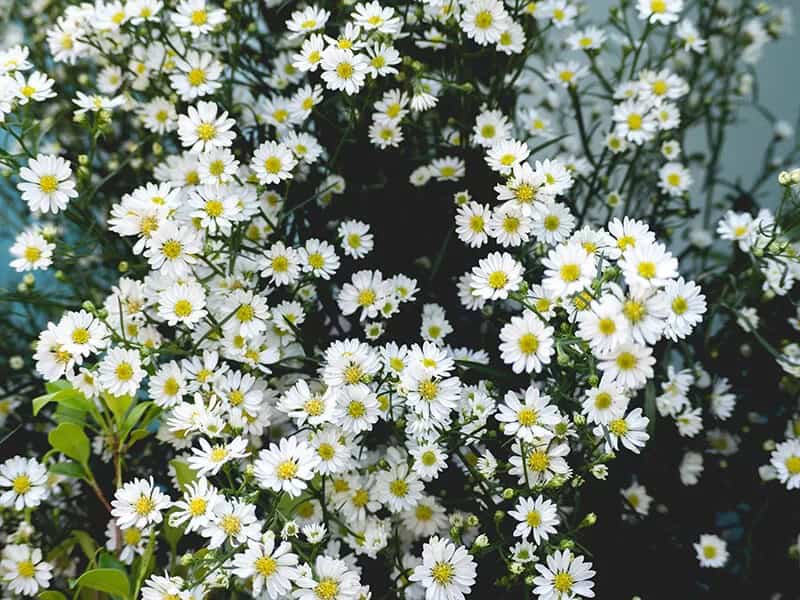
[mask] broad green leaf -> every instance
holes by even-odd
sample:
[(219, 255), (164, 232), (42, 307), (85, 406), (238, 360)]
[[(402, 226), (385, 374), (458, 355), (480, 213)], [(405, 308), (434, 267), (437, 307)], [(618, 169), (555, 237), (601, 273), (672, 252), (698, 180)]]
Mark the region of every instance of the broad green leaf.
[(45, 388), (48, 394), (50, 394), (66, 389), (72, 389), (72, 384), (67, 381), (63, 380), (57, 380), (45, 384)]
[[(144, 414), (154, 404), (148, 401), (138, 404), (131, 409), (124, 421), (122, 430), (124, 435), (134, 428)], [(146, 426), (146, 422), (141, 425)]]
[(133, 402), (133, 398), (129, 395), (115, 396), (105, 393), (102, 395), (106, 404), (113, 413), (118, 424), (122, 424), (126, 414)]
[(170, 510), (165, 516), (162, 526), (162, 535), (174, 552), (180, 539), (184, 535), (184, 530), (183, 526), (174, 527), (170, 525), (170, 517), (179, 510), (176, 508)]
[(101, 551), (97, 562), (100, 568), (115, 569), (120, 571), (126, 574), (127, 572), (125, 564), (120, 561), (110, 553), (104, 550), (105, 551)]
[(56, 474), (74, 478), (84, 479), (88, 476), (85, 470), (80, 464), (70, 461), (58, 462), (50, 466), (49, 471)]
[(127, 442), (127, 446), (130, 447), (136, 442), (148, 436), (149, 432), (145, 429), (138, 428), (132, 431), (129, 436)]
[(81, 427), (73, 423), (62, 423), (48, 434), (48, 440), (51, 446), (65, 455), (83, 465), (87, 465), (90, 454), (90, 447), (88, 438)]
[(75, 581), (75, 586), (87, 588), (126, 598), (130, 596), (130, 586), (127, 576), (122, 571), (111, 568), (100, 568), (91, 570), (84, 573)]
[(197, 479), (197, 475), (195, 471), (190, 468), (187, 464), (174, 458), (170, 463), (174, 467), (179, 485), (181, 489), (193, 482)]
[(32, 404), (33, 415), (36, 416), (43, 407), (52, 402), (62, 405), (77, 411), (86, 412), (91, 412), (94, 407), (89, 400), (86, 399), (83, 393), (76, 389), (72, 388), (66, 388), (35, 398)]
[(56, 591), (43, 591), (37, 596), (41, 600), (66, 600), (66, 596), (60, 592)]

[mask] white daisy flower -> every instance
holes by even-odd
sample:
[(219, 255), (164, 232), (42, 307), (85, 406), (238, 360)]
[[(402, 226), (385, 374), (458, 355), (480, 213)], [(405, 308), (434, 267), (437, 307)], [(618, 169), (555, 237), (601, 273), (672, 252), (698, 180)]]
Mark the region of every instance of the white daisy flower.
[(548, 539), (550, 535), (556, 533), (560, 520), (555, 503), (539, 495), (534, 499), (527, 497), (520, 497), (514, 510), (509, 511), (509, 515), (519, 522), (512, 535), (526, 540), (532, 535), (534, 542), (537, 546)]
[(40, 213), (57, 213), (65, 209), (71, 198), (78, 196), (69, 161), (57, 156), (39, 154), (34, 158), (29, 159), (27, 166), (20, 168), (19, 175), (21, 182), (17, 184), (17, 188), (22, 194), (22, 199), (27, 201), (30, 211)]
[(410, 576), (408, 580), (420, 582), (426, 591), (426, 598), (433, 599), (447, 598), (460, 599), (469, 594), (470, 590), (476, 579), (476, 563), (465, 547), (456, 545), (446, 539), (433, 536), (423, 545), (422, 556), (422, 564), (418, 565)]
[(116, 518), (117, 525), (124, 529), (135, 527), (142, 529), (151, 524), (159, 524), (162, 520), (162, 511), (170, 507), (171, 503), (170, 498), (159, 490), (151, 479), (135, 479), (125, 484), (115, 492), (115, 496), (111, 503), (112, 508), (111, 515)]
[(697, 558), (701, 567), (719, 568), (723, 567), (727, 563), (729, 556), (726, 542), (719, 537), (713, 534), (701, 534), (698, 542), (693, 544), (694, 549), (697, 555)]
[(48, 482), (48, 470), (34, 458), (26, 458), (19, 456), (15, 456), (4, 461), (0, 467), (0, 506), (11, 507), (18, 512), (26, 508), (35, 508), (49, 495)]
[(278, 492), (284, 491), (292, 497), (297, 497), (306, 489), (308, 481), (314, 477), (314, 469), (319, 461), (319, 457), (307, 442), (292, 437), (280, 439), (279, 444), (271, 443), (269, 448), (260, 452), (254, 464), (254, 475), (257, 482), (260, 487)]
[(539, 574), (533, 581), (535, 587), (532, 592), (541, 600), (565, 600), (579, 597), (579, 596), (591, 598), (595, 596), (593, 589), (594, 583), (591, 579), (596, 573), (591, 569), (592, 563), (585, 561), (582, 556), (574, 556), (570, 550), (558, 550), (546, 557), (546, 564), (536, 564), (535, 566)]

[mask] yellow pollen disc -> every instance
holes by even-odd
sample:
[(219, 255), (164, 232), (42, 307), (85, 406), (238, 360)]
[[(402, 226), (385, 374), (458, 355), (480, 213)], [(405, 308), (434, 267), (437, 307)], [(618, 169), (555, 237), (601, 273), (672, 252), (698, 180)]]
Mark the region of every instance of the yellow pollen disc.
[(646, 279), (650, 279), (656, 276), (656, 265), (651, 261), (641, 261), (637, 267), (637, 271), (640, 276)]
[(182, 299), (176, 302), (174, 306), (174, 312), (177, 317), (183, 318), (187, 317), (191, 314), (192, 310), (192, 304), (188, 300)]
[(228, 450), (224, 447), (217, 447), (213, 448), (210, 454), (210, 457), (213, 462), (221, 462), (225, 460), (228, 455)]
[(42, 254), (41, 250), (37, 247), (33, 246), (29, 246), (25, 248), (24, 255), (25, 260), (30, 263), (35, 263), (40, 258)]
[(621, 236), (617, 241), (617, 246), (623, 251), (630, 247), (634, 247), (636, 242), (634, 236)]
[(632, 353), (628, 352), (621, 352), (617, 357), (615, 361), (618, 367), (622, 370), (630, 370), (634, 368), (637, 363), (637, 359)]
[(241, 523), (239, 518), (234, 515), (226, 515), (222, 517), (220, 523), (221, 527), (227, 535), (234, 535), (238, 534), (241, 528)]
[(168, 240), (162, 244), (161, 250), (163, 255), (167, 258), (173, 260), (179, 257), (182, 251), (182, 245), (179, 241), (173, 240)]
[(205, 514), (207, 509), (207, 501), (202, 498), (196, 497), (191, 500), (188, 504), (188, 510), (191, 515), (195, 517), (200, 516)]
[(421, 398), (429, 402), (433, 400), (436, 396), (438, 392), (438, 387), (436, 383), (429, 379), (424, 381), (420, 382), (418, 390)]
[(666, 81), (662, 80), (658, 80), (652, 84), (652, 89), (653, 93), (659, 96), (662, 96), (667, 93), (668, 89), (668, 85)]
[(503, 32), (500, 37), (499, 44), (502, 46), (507, 46), (511, 45), (512, 41), (513, 41), (510, 33), (508, 32)]
[(90, 337), (89, 331), (84, 328), (77, 328), (73, 330), (71, 338), (74, 343), (79, 344), (85, 344), (89, 341)]
[(390, 491), (394, 496), (399, 497), (405, 497), (408, 492), (408, 485), (406, 481), (401, 479), (396, 479), (390, 483), (389, 487)]
[(444, 586), (449, 585), (455, 577), (455, 570), (453, 566), (446, 562), (437, 562), (431, 569), (431, 576), (439, 585)]
[(560, 225), (560, 220), (557, 216), (553, 215), (549, 215), (544, 219), (543, 224), (546, 230), (552, 232), (557, 230)]
[(483, 29), (487, 29), (492, 26), (493, 20), (492, 14), (489, 11), (485, 10), (477, 13), (475, 17), (475, 24), (478, 28)]
[(641, 115), (637, 114), (632, 114), (627, 117), (627, 123), (630, 130), (636, 131), (641, 129), (643, 120)]
[(116, 377), (121, 381), (127, 381), (131, 379), (133, 375), (133, 369), (131, 365), (126, 362), (122, 362), (116, 367), (115, 372)]
[(613, 319), (609, 318), (603, 318), (598, 321), (598, 329), (602, 334), (607, 336), (612, 334), (616, 332), (616, 325)]
[(521, 223), (519, 218), (507, 214), (503, 221), (503, 228), (507, 233), (512, 234), (518, 231)]
[(191, 21), (194, 26), (201, 26), (207, 23), (207, 14), (205, 10), (194, 10), (191, 15)]
[(325, 443), (321, 443), (317, 450), (318, 455), (325, 461), (329, 461), (334, 458), (335, 454), (334, 448), (331, 444)]
[(533, 198), (535, 194), (533, 187), (527, 184), (521, 184), (515, 191), (515, 196), (518, 201), (522, 203), (529, 203)]
[(360, 401), (352, 400), (348, 405), (347, 412), (350, 417), (355, 419), (362, 418), (366, 413), (366, 408), (364, 404)]
[(23, 560), (18, 563), (17, 568), (18, 575), (22, 578), (33, 578), (35, 574), (35, 565), (29, 560)]
[(334, 600), (338, 594), (339, 590), (339, 585), (333, 578), (322, 578), (314, 589), (314, 594), (321, 600)]
[(214, 124), (210, 123), (202, 123), (196, 127), (196, 134), (198, 138), (204, 141), (208, 141), (214, 138), (216, 134), (216, 128)]
[(415, 516), (418, 521), (424, 522), (428, 521), (432, 518), (433, 514), (433, 510), (429, 506), (420, 504), (416, 507), (415, 512)]
[(469, 225), (470, 229), (476, 233), (481, 233), (484, 229), (485, 223), (483, 217), (479, 215), (474, 215), (470, 218)]
[(258, 574), (266, 578), (272, 576), (277, 570), (277, 561), (271, 557), (263, 556), (255, 560), (254, 567)]
[(354, 70), (352, 65), (346, 62), (342, 62), (337, 65), (336, 70), (339, 77), (348, 81), (353, 75)]
[(141, 516), (145, 516), (150, 514), (155, 508), (155, 503), (149, 496), (145, 495), (141, 495), (134, 505), (134, 509), (137, 514)]
[(671, 302), (671, 307), (674, 313), (678, 315), (684, 314), (688, 309), (688, 303), (685, 298), (678, 296)]
[(563, 281), (570, 283), (574, 282), (578, 280), (580, 276), (580, 268), (577, 264), (569, 263), (563, 265), (560, 269), (560, 276)]
[(122, 534), (125, 544), (131, 546), (135, 545), (139, 543), (141, 539), (141, 531), (137, 528), (131, 528), (123, 531)]
[(487, 138), (494, 138), (496, 134), (496, 128), (490, 124), (485, 124), (481, 129), (481, 133), (482, 137)]
[(366, 289), (361, 291), (358, 295), (357, 300), (358, 305), (364, 307), (371, 306), (375, 302), (377, 297), (375, 292), (370, 289)]
[(702, 547), (703, 556), (707, 559), (712, 559), (716, 557), (717, 553), (717, 549), (713, 546), (708, 546)]
[(24, 85), (19, 90), (22, 95), (26, 97), (30, 97), (36, 92), (35, 88), (29, 85)]
[(633, 300), (628, 300), (623, 305), (623, 314), (631, 323), (637, 323), (643, 319), (646, 314), (643, 304)]
[(202, 85), (206, 80), (206, 74), (204, 70), (199, 68), (194, 68), (189, 71), (187, 78), (191, 86), (196, 87)]
[(531, 527), (538, 527), (542, 521), (540, 512), (534, 510), (528, 513), (526, 517), (526, 523)]
[(520, 337), (518, 342), (518, 346), (521, 352), (526, 355), (530, 355), (535, 353), (538, 349), (539, 345), (539, 340), (534, 334), (530, 333), (525, 333)]
[(53, 175), (45, 175), (40, 178), (39, 182), (39, 186), (41, 191), (47, 194), (51, 194), (55, 192), (58, 187), (58, 179)]
[(506, 273), (502, 271), (495, 271), (489, 275), (488, 279), (488, 283), (491, 288), (495, 289), (499, 289), (505, 286), (508, 281), (508, 277)]
[(538, 419), (538, 415), (537, 411), (529, 407), (524, 407), (518, 412), (517, 417), (518, 422), (523, 426), (529, 427), (537, 423)]
[(617, 436), (621, 436), (627, 433), (629, 428), (625, 420), (620, 418), (613, 420), (609, 423), (609, 430)]
[(542, 472), (546, 470), (550, 463), (550, 459), (546, 452), (539, 450), (529, 453), (527, 460), (527, 467), (536, 472)]
[(575, 75), (576, 74), (572, 71), (568, 70), (565, 70), (559, 73), (559, 77), (562, 82), (568, 83), (572, 81)]
[(276, 472), (279, 479), (286, 480), (293, 478), (297, 474), (298, 468), (297, 463), (293, 460), (286, 460), (278, 465)]
[(352, 497), (352, 502), (355, 506), (360, 508), (366, 505), (369, 501), (369, 494), (364, 488), (359, 488)]
[(573, 581), (571, 576), (565, 572), (560, 572), (555, 575), (553, 582), (553, 586), (555, 590), (563, 594), (569, 592), (572, 588)]
[(796, 475), (800, 474), (800, 456), (793, 455), (788, 457), (785, 461), (785, 465), (790, 475)]
[(665, 13), (667, 9), (667, 5), (666, 0), (651, 0), (650, 4), (651, 12), (653, 13), (660, 14)]
[(364, 374), (360, 366), (356, 364), (352, 364), (345, 369), (343, 375), (346, 382), (351, 385), (359, 382), (363, 378)]
[(312, 398), (304, 403), (304, 410), (308, 415), (313, 417), (318, 416), (323, 412), (324, 408), (324, 404), (321, 399), (317, 398)]
[(279, 157), (272, 156), (267, 158), (264, 162), (264, 167), (267, 172), (271, 174), (276, 174), (280, 172), (282, 168), (282, 163)]
[(425, 452), (420, 456), (421, 461), (424, 465), (429, 467), (434, 465), (436, 462), (436, 454), (432, 451), (429, 450)]
[(680, 185), (681, 181), (680, 175), (676, 173), (672, 173), (667, 176), (667, 181), (669, 185), (673, 187), (677, 187)]
[(606, 392), (600, 392), (595, 396), (594, 403), (595, 408), (602, 410), (608, 409), (612, 403), (612, 398), (610, 394)]
[(255, 317), (255, 310), (250, 304), (244, 304), (240, 305), (236, 312), (236, 316), (237, 320), (244, 323), (252, 321)]
[(22, 495), (30, 491), (32, 487), (30, 478), (26, 474), (21, 474), (14, 478), (12, 482), (12, 488), (15, 493), (19, 495)]

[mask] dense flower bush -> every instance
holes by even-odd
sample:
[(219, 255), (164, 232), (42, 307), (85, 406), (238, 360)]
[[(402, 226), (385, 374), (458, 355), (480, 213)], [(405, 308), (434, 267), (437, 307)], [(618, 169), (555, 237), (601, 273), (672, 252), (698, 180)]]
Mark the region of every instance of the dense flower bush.
[[(11, 268), (20, 274), (15, 290), (2, 290), (0, 502), (4, 536), (0, 574), (5, 597), (159, 599), (242, 598), (459, 600), (466, 595), (545, 598), (764, 597), (796, 593), (800, 442), (799, 173), (795, 129), (760, 105), (755, 67), (764, 46), (789, 31), (788, 10), (750, 1), (623, 0), (598, 22), (576, 1), (453, 0), (342, 2), (159, 0), (101, 1), (35, 0), (6, 6), (0, 64), (0, 156)], [(749, 104), (757, 107), (774, 133), (754, 182), (722, 177), (726, 135)]]

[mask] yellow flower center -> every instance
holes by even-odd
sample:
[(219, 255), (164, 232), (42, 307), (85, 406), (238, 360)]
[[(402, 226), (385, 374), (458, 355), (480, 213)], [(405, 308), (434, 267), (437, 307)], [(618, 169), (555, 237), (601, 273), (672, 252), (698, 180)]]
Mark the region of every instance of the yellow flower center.
[(476, 26), (481, 29), (487, 29), (492, 26), (493, 20), (492, 14), (487, 10), (485, 10), (477, 13), (474, 21)]
[(191, 313), (193, 308), (191, 302), (185, 299), (181, 299), (176, 302), (174, 306), (174, 312), (177, 317), (183, 318), (188, 317)]
[(667, 176), (667, 181), (669, 185), (673, 187), (677, 187), (679, 186), (681, 182), (681, 178), (679, 174), (675, 173), (672, 173)]
[(18, 575), (23, 578), (33, 578), (35, 574), (35, 566), (32, 561), (28, 560), (23, 560), (18, 563), (17, 568)]
[(623, 306), (623, 313), (628, 320), (633, 323), (637, 323), (643, 319), (646, 313), (642, 303), (632, 300), (627, 300)]
[(678, 296), (671, 302), (671, 307), (674, 313), (678, 315), (684, 314), (688, 309), (688, 303), (685, 298)]
[(531, 527), (538, 527), (542, 522), (541, 514), (537, 511), (533, 510), (526, 515), (526, 523)]
[(622, 370), (630, 370), (634, 368), (637, 363), (637, 359), (632, 353), (628, 352), (622, 352), (617, 356), (616, 361), (617, 366)]
[(224, 532), (229, 536), (238, 534), (241, 529), (241, 524), (240, 520), (237, 516), (233, 515), (224, 515), (220, 522), (220, 525)]
[(627, 422), (622, 418), (612, 420), (609, 424), (609, 430), (617, 436), (621, 436), (625, 435), (628, 431), (628, 427)]
[(508, 281), (508, 277), (506, 273), (502, 271), (495, 271), (489, 275), (488, 280), (489, 286), (494, 289), (499, 289), (505, 286)]
[(292, 478), (296, 475), (298, 470), (298, 466), (295, 461), (290, 459), (283, 462), (279, 464), (276, 470), (276, 473), (279, 479), (284, 480), (288, 480)]
[(389, 487), (390, 491), (394, 496), (403, 498), (407, 495), (409, 486), (405, 480), (400, 479), (396, 479), (390, 483)]
[(201, 26), (206, 24), (208, 15), (205, 10), (199, 9), (201, 10), (196, 10), (192, 12), (191, 17), (191, 21), (194, 26)]
[(535, 450), (528, 455), (527, 462), (527, 467), (536, 472), (542, 472), (546, 470), (550, 463), (550, 459), (546, 452), (541, 450)]
[(595, 396), (594, 403), (595, 408), (602, 410), (608, 409), (612, 403), (612, 398), (610, 394), (606, 392), (600, 392)]
[(167, 258), (173, 260), (179, 257), (183, 249), (182, 245), (179, 241), (175, 240), (168, 240), (162, 244), (161, 250), (163, 255)]
[(199, 68), (194, 68), (189, 71), (188, 76), (188, 80), (191, 86), (196, 87), (202, 85), (206, 80), (206, 74), (204, 70)]
[(667, 4), (666, 0), (651, 0), (650, 5), (651, 11), (652, 13), (661, 14), (666, 12), (667, 8)]
[(616, 325), (613, 319), (609, 318), (603, 318), (598, 321), (598, 328), (601, 333), (606, 336), (611, 335), (616, 332)]
[(553, 582), (553, 586), (555, 590), (563, 594), (569, 592), (572, 588), (573, 581), (571, 576), (565, 572), (560, 572), (555, 575)]
[(31, 263), (35, 263), (40, 258), (42, 254), (41, 250), (37, 247), (33, 246), (27, 246), (24, 251), (24, 257), (27, 262)]
[(188, 510), (190, 514), (194, 517), (200, 516), (205, 514), (207, 509), (207, 502), (204, 498), (196, 497), (191, 500), (188, 504)]
[(800, 456), (792, 455), (785, 460), (785, 465), (790, 475), (796, 475), (800, 474)]
[(342, 62), (337, 65), (336, 70), (339, 77), (348, 81), (353, 75), (354, 70), (352, 65), (346, 62)]
[(58, 185), (58, 179), (53, 175), (45, 175), (40, 178), (39, 182), (39, 186), (42, 192), (49, 194), (56, 192)]
[(271, 156), (264, 161), (264, 167), (267, 172), (271, 174), (276, 174), (280, 172), (282, 168), (282, 164), (281, 160), (277, 157)]
[(636, 131), (641, 129), (643, 120), (641, 115), (633, 113), (627, 117), (627, 123), (630, 130)]
[(576, 264), (572, 263), (568, 263), (563, 265), (560, 269), (560, 276), (563, 281), (570, 283), (574, 282), (578, 280), (580, 276), (580, 267)]
[(214, 138), (216, 134), (216, 128), (214, 124), (210, 123), (202, 123), (197, 126), (196, 133), (197, 137), (204, 141), (208, 141)]
[(331, 444), (325, 443), (321, 443), (317, 450), (318, 455), (324, 460), (328, 461), (334, 458), (335, 454), (335, 449)]
[(415, 512), (415, 517), (420, 521), (424, 522), (428, 521), (432, 518), (433, 514), (433, 510), (428, 505), (421, 504), (416, 507)]
[(537, 423), (538, 419), (538, 415), (537, 411), (529, 407), (524, 407), (518, 412), (517, 417), (518, 422), (523, 426), (529, 427)]
[(716, 557), (717, 551), (716, 547), (709, 545), (703, 547), (702, 552), (703, 550), (703, 556), (707, 559), (712, 559)]
[(126, 545), (131, 546), (135, 545), (139, 543), (141, 539), (141, 531), (137, 528), (131, 528), (123, 531), (122, 534), (124, 541)]
[(116, 367), (115, 372), (117, 378), (121, 381), (128, 381), (132, 378), (133, 374), (133, 369), (131, 365), (126, 362), (122, 362)]
[(437, 562), (431, 569), (431, 576), (435, 582), (442, 586), (445, 586), (450, 584), (454, 578), (455, 574), (455, 569), (450, 563), (444, 562)]
[(257, 558), (254, 564), (255, 569), (258, 574), (266, 578), (272, 576), (277, 570), (278, 565), (276, 560), (270, 557), (264, 556)]
[(648, 279), (655, 277), (656, 273), (656, 265), (651, 261), (643, 261), (638, 264), (637, 269), (638, 274), (643, 278)]
[(539, 345), (539, 341), (537, 336), (532, 333), (525, 333), (520, 337), (518, 342), (518, 346), (521, 352), (526, 355), (530, 355), (535, 353), (538, 349)]
[(339, 588), (337, 581), (331, 578), (322, 578), (314, 589), (314, 594), (321, 600), (334, 600), (338, 594)]
[(155, 510), (155, 503), (151, 497), (143, 494), (139, 497), (134, 506), (135, 513), (141, 516), (146, 516)]
[(31, 481), (28, 475), (22, 474), (14, 478), (12, 482), (12, 488), (15, 493), (19, 495), (23, 495), (32, 489)]
[(376, 300), (377, 296), (375, 292), (371, 289), (366, 289), (359, 292), (357, 299), (358, 306), (364, 307), (371, 306)]
[(438, 387), (436, 383), (429, 379), (420, 382), (418, 390), (421, 398), (429, 402), (433, 400), (436, 396), (438, 392)]

